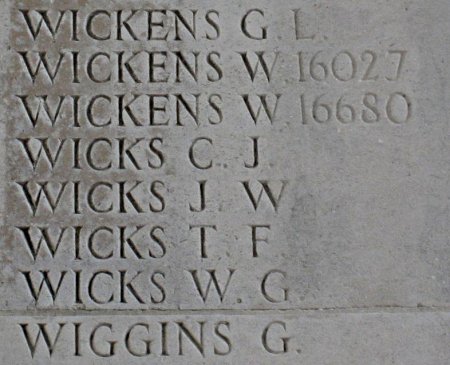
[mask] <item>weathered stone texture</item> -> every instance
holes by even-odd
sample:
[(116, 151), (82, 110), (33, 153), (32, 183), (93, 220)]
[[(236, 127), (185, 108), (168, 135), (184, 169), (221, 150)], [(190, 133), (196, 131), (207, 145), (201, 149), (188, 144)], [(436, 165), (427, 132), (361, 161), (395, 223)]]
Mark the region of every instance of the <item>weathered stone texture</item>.
[(0, 364), (195, 364), (418, 364), (443, 365), (449, 363), (450, 255), (449, 232), (449, 101), (450, 5), (447, 1), (254, 1), (65, 1), (5, 0), (1, 2), (2, 81), (0, 179), (3, 226), (0, 253)]

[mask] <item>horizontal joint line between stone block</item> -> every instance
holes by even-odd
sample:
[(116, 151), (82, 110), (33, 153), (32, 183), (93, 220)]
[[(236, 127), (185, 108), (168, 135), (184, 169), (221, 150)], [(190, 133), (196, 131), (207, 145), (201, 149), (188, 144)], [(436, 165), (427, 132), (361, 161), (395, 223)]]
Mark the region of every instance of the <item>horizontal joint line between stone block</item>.
[(15, 310), (0, 310), (0, 316), (94, 316), (121, 316), (119, 315), (128, 316), (132, 315), (141, 316), (174, 316), (193, 315), (197, 316), (202, 315), (231, 315), (235, 316), (256, 315), (289, 315), (300, 314), (304, 315), (311, 314), (377, 314), (377, 313), (384, 314), (395, 313), (399, 314), (416, 313), (450, 313), (450, 307), (435, 306), (425, 307), (380, 306), (373, 307), (335, 307), (313, 308), (262, 309), (158, 309), (85, 309), (81, 310), (59, 309)]

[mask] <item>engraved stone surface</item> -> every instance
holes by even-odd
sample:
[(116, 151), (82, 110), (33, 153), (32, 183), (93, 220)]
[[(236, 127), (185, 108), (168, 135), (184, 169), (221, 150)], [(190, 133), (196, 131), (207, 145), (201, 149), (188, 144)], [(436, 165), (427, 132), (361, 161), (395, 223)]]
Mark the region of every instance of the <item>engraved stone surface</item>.
[(450, 4), (447, 0), (421, 1), (185, 0), (181, 1), (33, 0), (2, 0), (0, 32), (2, 86), (0, 175), (2, 232), (0, 246), (0, 365), (45, 364), (408, 364), (445, 365), (450, 362), (449, 107)]

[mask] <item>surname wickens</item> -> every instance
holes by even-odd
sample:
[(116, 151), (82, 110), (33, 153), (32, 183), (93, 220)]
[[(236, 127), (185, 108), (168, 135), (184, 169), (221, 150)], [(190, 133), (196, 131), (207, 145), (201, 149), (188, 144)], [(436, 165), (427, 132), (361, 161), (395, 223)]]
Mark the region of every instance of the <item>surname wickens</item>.
[[(15, 77), (11, 79), (13, 119), (8, 123), (9, 180), (8, 205), (15, 208), (9, 219), (8, 235), (19, 255), (14, 264), (18, 279), (17, 299), (23, 307), (50, 310), (123, 310), (201, 310), (299, 307), (302, 297), (292, 289), (290, 274), (279, 259), (285, 254), (277, 246), (284, 223), (277, 218), (292, 204), (290, 196), (296, 182), (289, 180), (288, 165), (272, 146), (310, 128), (333, 126), (404, 126), (414, 117), (414, 102), (400, 84), (408, 67), (408, 51), (397, 45), (359, 49), (310, 46), (324, 39), (319, 22), (306, 22), (312, 15), (302, 9), (286, 8), (281, 15), (251, 4), (231, 12), (221, 9), (96, 8), (94, 1), (82, 8), (15, 8), (13, 14), (12, 61)], [(158, 356), (227, 356), (238, 348), (235, 338), (239, 324), (226, 316), (138, 318), (138, 314), (125, 323), (115, 323), (112, 316), (106, 319), (20, 322), (16, 326), (31, 357), (44, 353), (51, 356), (64, 351), (59, 342), (70, 343), (72, 356), (114, 357), (120, 354), (135, 357)], [(281, 356), (298, 350), (289, 324), (282, 320), (266, 320), (255, 334), (260, 351)], [(280, 15), (285, 26), (281, 35), (275, 24)], [(389, 92), (377, 92), (376, 84), (384, 84)], [(291, 46), (278, 48), (275, 38)]]

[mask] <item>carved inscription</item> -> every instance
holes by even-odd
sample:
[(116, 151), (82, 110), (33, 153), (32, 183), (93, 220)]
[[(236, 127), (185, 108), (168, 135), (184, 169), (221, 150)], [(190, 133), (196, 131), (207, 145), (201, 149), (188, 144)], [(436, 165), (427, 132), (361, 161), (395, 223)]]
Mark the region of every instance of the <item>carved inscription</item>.
[[(415, 117), (415, 99), (404, 81), (410, 66), (410, 51), (400, 43), (384, 42), (370, 48), (357, 48), (350, 42), (326, 44), (329, 37), (316, 14), (298, 4), (297, 8), (281, 7), (277, 13), (258, 5), (228, 8), (222, 5), (205, 7), (127, 7), (119, 2), (110, 8), (93, 1), (55, 4), (19, 1), (12, 10), (12, 62), (17, 79), (10, 79), (12, 119), (7, 123), (9, 168), (7, 236), (18, 258), (12, 265), (16, 279), (15, 295), (18, 307), (49, 311), (72, 310), (116, 311), (169, 310), (181, 315), (184, 310), (216, 311), (300, 308), (308, 288), (289, 268), (303, 266), (307, 276), (304, 252), (288, 242), (286, 216), (301, 203), (305, 222), (315, 213), (307, 209), (308, 195), (295, 198), (303, 179), (291, 171), (299, 167), (302, 156), (284, 150), (305, 134), (319, 131), (331, 133), (340, 128), (370, 130), (407, 127)], [(113, 320), (103, 320), (50, 323), (44, 321), (16, 323), (30, 357), (52, 357), (64, 351), (74, 357), (90, 359), (115, 357), (148, 358), (188, 355), (198, 359), (227, 357), (242, 345), (235, 340), (234, 327), (225, 313), (211, 319), (154, 321), (133, 320), (118, 329)], [(292, 344), (288, 323), (282, 319), (267, 321), (257, 334), (259, 350), (276, 357), (302, 351)]]

